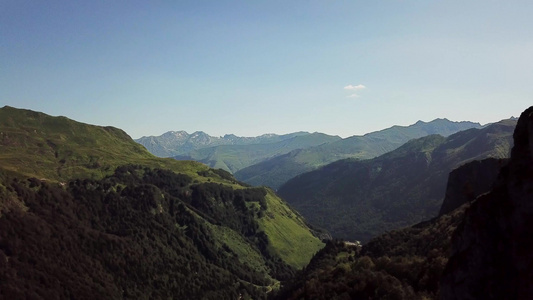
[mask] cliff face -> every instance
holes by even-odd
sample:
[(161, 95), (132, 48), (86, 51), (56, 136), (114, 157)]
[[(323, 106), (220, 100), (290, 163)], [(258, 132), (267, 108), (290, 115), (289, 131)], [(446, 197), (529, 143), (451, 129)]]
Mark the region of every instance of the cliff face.
[(464, 220), (455, 233), (452, 242), (452, 253), (441, 281), (441, 295), (443, 299), (533, 299), (533, 230), (533, 106), (521, 114), (514, 135), (514, 145), (508, 165), (502, 169), (493, 190), (477, 199), (466, 212)]
[(491, 190), (497, 178), (501, 168), (508, 163), (508, 159), (503, 159), (490, 158), (480, 161), (473, 161), (462, 166), (454, 170), (449, 174), (445, 197), (442, 205), (440, 209), (439, 216), (446, 214), (466, 203), (471, 202), (477, 198), (478, 196)]

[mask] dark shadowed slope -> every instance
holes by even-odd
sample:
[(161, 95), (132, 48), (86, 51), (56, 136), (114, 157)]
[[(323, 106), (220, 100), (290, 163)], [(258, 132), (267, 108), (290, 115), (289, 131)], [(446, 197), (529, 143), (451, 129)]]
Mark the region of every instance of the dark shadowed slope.
[(446, 194), (439, 212), (439, 216), (449, 213), (465, 203), (472, 202), (478, 196), (484, 192), (491, 190), (496, 180), (501, 168), (508, 163), (508, 159), (503, 159), (489, 158), (481, 161), (476, 160), (466, 164), (459, 168), (452, 171), (449, 176), (447, 185)]
[(503, 169), (494, 188), (490, 193), (478, 198), (465, 213), (465, 217), (455, 234), (453, 240), (452, 254), (441, 283), (443, 299), (533, 299), (533, 293), (533, 130), (533, 106), (521, 114), (514, 135), (515, 147), (513, 147), (510, 161), (507, 167)]
[[(372, 239), (360, 248), (349, 242), (336, 241), (330, 242), (311, 260), (310, 264), (282, 289), (275, 299), (394, 299), (417, 300), (440, 299), (440, 281), (450, 255), (452, 236), (464, 217), (464, 212), (475, 198), (490, 191), (494, 183), (494, 174), (500, 162), (505, 165), (504, 161), (492, 159), (479, 160), (462, 166), (450, 173), (444, 206), (451, 207), (458, 204), (458, 207), (431, 220), (422, 222), (411, 227), (391, 231)], [(490, 172), (491, 176), (483, 176), (481, 180), (475, 175), (482, 172)], [(465, 185), (469, 187), (466, 197), (464, 190)]]

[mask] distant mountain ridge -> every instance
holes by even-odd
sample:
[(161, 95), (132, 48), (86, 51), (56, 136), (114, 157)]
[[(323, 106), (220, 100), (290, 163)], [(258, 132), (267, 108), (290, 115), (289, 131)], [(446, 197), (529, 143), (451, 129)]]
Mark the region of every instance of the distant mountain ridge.
[(271, 134), (265, 134), (254, 137), (240, 137), (233, 134), (229, 134), (219, 137), (209, 135), (202, 131), (197, 131), (190, 134), (185, 131), (169, 131), (159, 136), (144, 136), (134, 141), (144, 146), (153, 154), (160, 157), (171, 157), (185, 154), (192, 151), (204, 148), (225, 145), (239, 145), (262, 144), (273, 143), (299, 136), (311, 134), (307, 132), (297, 132), (283, 135)]
[(270, 158), (282, 155), (296, 149), (304, 149), (315, 146), (329, 143), (341, 139), (340, 137), (327, 135), (322, 133), (310, 133), (312, 134), (296, 135), (291, 137), (277, 142), (256, 144), (240, 145), (223, 145), (198, 149), (190, 152), (186, 154), (172, 157), (178, 160), (192, 160), (201, 162), (213, 168), (220, 168), (233, 173), (237, 171)]
[(314, 147), (294, 150), (290, 152), (242, 169), (234, 173), (237, 179), (256, 186), (265, 185), (277, 189), (288, 180), (296, 176), (338, 160), (347, 158), (368, 159), (376, 157), (398, 148), (409, 140), (434, 134), (438, 134), (445, 137), (457, 132), (473, 128), (482, 128), (481, 124), (467, 121), (455, 122), (445, 119), (436, 119), (429, 122), (419, 121), (412, 125), (406, 126), (393, 126), (389, 128), (359, 136), (354, 136)]
[(335, 161), (346, 158), (370, 159), (395, 149), (411, 139), (436, 134), (447, 136), (460, 131), (472, 128), (481, 128), (481, 124), (467, 121), (456, 122), (445, 119), (436, 119), (429, 122), (420, 121), (408, 126), (393, 126), (389, 128), (359, 136), (354, 136), (343, 139), (338, 136), (333, 136), (321, 133), (298, 132), (281, 135), (273, 134), (266, 134), (255, 137), (240, 137), (233, 134), (227, 134), (221, 137), (211, 136), (199, 130), (191, 134), (184, 131), (169, 131), (160, 136), (147, 136), (134, 140), (145, 147), (153, 154), (160, 157), (172, 157), (178, 160), (191, 160), (203, 163), (213, 168), (219, 168), (234, 173), (236, 178), (251, 185), (260, 186), (264, 185), (277, 189), (288, 180), (298, 175)]

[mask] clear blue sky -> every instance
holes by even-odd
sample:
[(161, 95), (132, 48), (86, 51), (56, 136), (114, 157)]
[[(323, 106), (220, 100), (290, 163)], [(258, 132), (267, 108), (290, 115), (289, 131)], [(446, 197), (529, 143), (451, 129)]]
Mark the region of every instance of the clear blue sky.
[(470, 1), (392, 0), (338, 1), (334, 0), (248, 1), (48, 1), (0, 0), (0, 104), (41, 111), (53, 115), (63, 115), (82, 122), (120, 127), (135, 138), (147, 135), (159, 135), (169, 130), (204, 131), (212, 135), (231, 133), (243, 136), (300, 131), (317, 131), (344, 137), (382, 129), (396, 124), (403, 125), (440, 118), (486, 123), (518, 115), (533, 102), (533, 1)]

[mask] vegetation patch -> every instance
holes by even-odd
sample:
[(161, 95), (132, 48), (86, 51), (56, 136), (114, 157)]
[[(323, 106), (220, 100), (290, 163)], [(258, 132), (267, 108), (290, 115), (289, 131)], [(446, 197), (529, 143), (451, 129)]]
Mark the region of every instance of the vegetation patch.
[(317, 238), (308, 230), (302, 229), (307, 227), (302, 217), (292, 210), (269, 190), (266, 196), (267, 204), (267, 209), (265, 214), (259, 221), (260, 227), (267, 235), (272, 248), (273, 252), (279, 255), (285, 262), (294, 267), (300, 269), (306, 265), (314, 254), (324, 246), (324, 243)]

